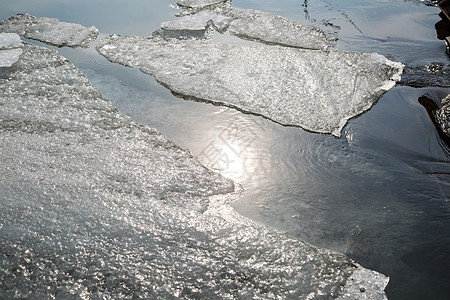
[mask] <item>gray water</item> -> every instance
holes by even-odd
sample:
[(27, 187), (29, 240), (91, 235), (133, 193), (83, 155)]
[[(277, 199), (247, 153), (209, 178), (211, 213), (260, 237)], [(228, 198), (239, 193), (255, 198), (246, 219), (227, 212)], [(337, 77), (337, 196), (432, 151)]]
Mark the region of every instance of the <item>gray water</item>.
[[(60, 48), (59, 52), (80, 68), (93, 84), (121, 111), (139, 122), (155, 128), (177, 144), (190, 150), (202, 163), (241, 184), (246, 192), (232, 205), (240, 214), (285, 232), (292, 236), (315, 245), (344, 253), (366, 267), (382, 272), (391, 278), (387, 291), (389, 299), (446, 299), (450, 293), (450, 262), (447, 257), (450, 252), (450, 181), (449, 149), (441, 140), (425, 109), (418, 102), (419, 97), (427, 93), (439, 99), (449, 93), (449, 89), (436, 87), (413, 88), (405, 85), (397, 87), (385, 94), (370, 111), (350, 121), (344, 129), (341, 138), (306, 132), (299, 128), (281, 126), (265, 119), (224, 107), (177, 98), (153, 79), (137, 70), (111, 64), (92, 48), (84, 49)], [(434, 24), (439, 21), (438, 8), (426, 6), (422, 1), (273, 1), (243, 1), (232, 1), (235, 7), (257, 9), (281, 15), (303, 24), (316, 26), (329, 35), (338, 38), (336, 48), (344, 50), (376, 52), (408, 66), (421, 66), (435, 62), (449, 63), (442, 41), (437, 40)], [(172, 19), (176, 9), (171, 7), (172, 2), (156, 1), (93, 1), (61, 2), (4, 1), (0, 15), (1, 20), (22, 11), (38, 16), (57, 17), (65, 21), (97, 26), (101, 34), (149, 35), (164, 21)], [(217, 39), (241, 42), (230, 36), (216, 36)]]

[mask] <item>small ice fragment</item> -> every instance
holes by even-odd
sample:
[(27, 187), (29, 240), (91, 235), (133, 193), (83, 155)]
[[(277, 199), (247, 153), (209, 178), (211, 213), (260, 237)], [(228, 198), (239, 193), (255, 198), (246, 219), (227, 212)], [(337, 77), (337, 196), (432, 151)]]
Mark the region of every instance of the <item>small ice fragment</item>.
[(22, 53), (22, 49), (10, 49), (8, 50), (0, 50), (0, 67), (9, 67), (11, 66), (18, 61), (20, 56)]
[(14, 16), (0, 22), (0, 31), (7, 32), (14, 32), (26, 38), (32, 39), (44, 42), (49, 44), (59, 46), (80, 47), (89, 47), (90, 42), (96, 39), (98, 35), (98, 30), (94, 26), (88, 27), (73, 23), (62, 22), (55, 18), (38, 18), (28, 14), (21, 14)]
[(17, 48), (20, 47), (21, 43), (20, 36), (14, 33), (0, 33), (0, 50), (7, 49)]
[(434, 117), (435, 115), (437, 125), (438, 125), (444, 134), (449, 138), (450, 138), (450, 94), (449, 94), (441, 101), (442, 107), (440, 108), (434, 112)]

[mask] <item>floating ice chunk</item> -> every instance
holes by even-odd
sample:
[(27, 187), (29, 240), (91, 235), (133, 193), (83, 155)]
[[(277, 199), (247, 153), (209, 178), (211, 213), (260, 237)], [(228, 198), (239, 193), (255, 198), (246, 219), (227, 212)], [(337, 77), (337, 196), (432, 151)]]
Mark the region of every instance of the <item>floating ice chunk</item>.
[(434, 113), (435, 115), (436, 121), (438, 125), (444, 134), (450, 139), (450, 95), (449, 93), (442, 101), (442, 107), (439, 109)]
[(22, 49), (10, 49), (8, 50), (0, 50), (0, 67), (9, 67), (11, 66), (18, 61), (20, 56), (22, 53)]
[(0, 33), (0, 50), (16, 48), (20, 47), (21, 43), (20, 37), (17, 34), (13, 33)]
[(212, 22), (216, 29), (220, 32), (224, 31), (228, 25), (230, 20), (227, 16), (219, 15), (211, 11), (205, 10), (193, 15), (188, 15), (177, 18), (171, 21), (161, 23), (161, 28), (165, 30), (206, 30), (210, 22)]
[(33, 39), (57, 46), (66, 46), (75, 47), (79, 46), (84, 47), (89, 47), (90, 42), (96, 39), (98, 35), (98, 30), (93, 26), (89, 27), (85, 27), (79, 24), (62, 22), (55, 18), (39, 18), (26, 14), (21, 14), (14, 16), (0, 22), (0, 31), (7, 32), (14, 32), (26, 38)]
[(186, 15), (171, 21), (162, 23), (161, 28), (168, 30), (206, 30), (208, 22), (212, 21), (220, 33), (228, 29), (230, 33), (239, 37), (258, 41), (270, 44), (275, 44), (310, 49), (328, 49), (332, 44), (331, 40), (327, 39), (323, 32), (317, 29), (299, 24), (283, 17), (256, 10), (232, 8), (233, 7), (222, 7), (210, 10), (203, 10), (197, 13)]
[[(153, 299), (192, 298), (233, 298), (237, 296), (250, 299), (285, 298), (302, 299), (333, 298), (343, 295), (341, 288), (349, 285), (361, 269), (345, 256), (310, 246), (240, 216), (228, 204), (238, 196), (232, 182), (205, 168), (187, 151), (180, 148), (152, 129), (139, 125), (117, 111), (113, 105), (103, 97), (74, 66), (55, 51), (33, 45), (25, 45), (23, 56), (8, 78), (0, 83), (0, 160), (0, 198), (2, 205), (0, 212), (0, 276), (4, 284), (0, 285), (1, 298), (88, 298), (127, 298), (131, 297)], [(357, 282), (370, 293), (382, 295), (386, 277), (370, 271)]]
[[(99, 42), (97, 50), (111, 61), (139, 68), (143, 71), (154, 76), (174, 92), (182, 95), (223, 104), (248, 112), (261, 115), (284, 125), (295, 125), (311, 131), (322, 133), (331, 133), (336, 136), (340, 136), (340, 131), (349, 119), (369, 109), (386, 90), (391, 87), (402, 71), (402, 65), (392, 63), (388, 61), (380, 62), (378, 57), (370, 54), (336, 51), (328, 52), (264, 45), (216, 44), (210, 42), (193, 40), (187, 41), (151, 39), (138, 37), (127, 37), (109, 36)], [(107, 49), (113, 45), (116, 49)]]
[(176, 3), (181, 7), (188, 8), (200, 8), (208, 6), (212, 6), (225, 3), (227, 2), (231, 2), (231, 0), (181, 0)]
[(233, 19), (230, 24), (229, 31), (233, 34), (240, 37), (275, 44), (311, 49), (325, 49), (331, 46), (332, 42), (328, 40), (322, 31), (314, 28), (299, 24), (284, 17), (273, 15), (269, 13), (256, 10), (232, 8), (224, 8), (220, 10), (226, 15)]

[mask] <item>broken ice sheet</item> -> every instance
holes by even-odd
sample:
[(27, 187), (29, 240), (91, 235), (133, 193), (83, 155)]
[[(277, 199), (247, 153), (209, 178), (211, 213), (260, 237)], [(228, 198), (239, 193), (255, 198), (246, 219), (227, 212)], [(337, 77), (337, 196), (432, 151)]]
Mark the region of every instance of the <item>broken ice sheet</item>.
[(220, 33), (227, 29), (230, 33), (239, 37), (271, 44), (275, 44), (310, 49), (327, 49), (332, 45), (332, 41), (326, 38), (323, 32), (317, 29), (299, 24), (286, 18), (257, 10), (243, 9), (228, 7), (221, 7), (209, 10), (203, 10), (197, 13), (185, 15), (179, 17), (171, 21), (165, 22), (161, 24), (162, 29), (169, 30), (202, 30), (206, 29), (210, 21)]
[(224, 31), (230, 22), (229, 18), (225, 16), (216, 14), (216, 13), (206, 10), (200, 12), (193, 15), (188, 15), (177, 18), (171, 21), (161, 23), (161, 28), (165, 30), (191, 30), (195, 31), (200, 30), (206, 30), (210, 22), (216, 27), (219, 32)]
[(375, 272), (366, 272), (343, 255), (313, 247), (238, 215), (228, 204), (240, 195), (231, 181), (207, 169), (186, 150), (180, 148), (152, 129), (138, 124), (119, 112), (75, 67), (54, 50), (25, 44), (24, 53), (7, 79), (0, 82), (0, 161), (0, 199), (2, 206), (0, 213), (0, 298), (127, 298), (168, 299), (179, 298), (230, 299), (238, 296), (251, 299), (286, 298), (304, 299), (333, 298), (350, 294), (356, 299), (363, 287), (368, 295), (380, 295), (376, 299), (383, 299), (387, 277)]
[(178, 6), (186, 8), (201, 8), (203, 7), (216, 5), (229, 2), (232, 0), (181, 0), (177, 2), (177, 4)]
[(14, 32), (26, 38), (40, 41), (49, 44), (57, 46), (82, 47), (88, 47), (91, 42), (96, 39), (98, 35), (98, 31), (95, 26), (85, 27), (79, 24), (62, 22), (55, 18), (37, 17), (27, 14), (18, 14), (20, 15), (13, 16), (0, 22), (0, 32)]
[(9, 67), (16, 63), (22, 53), (22, 49), (18, 48), (21, 46), (21, 42), (20, 38), (17, 34), (13, 33), (0, 33), (0, 67)]
[(340, 137), (340, 131), (349, 119), (369, 109), (385, 91), (393, 87), (402, 71), (403, 64), (390, 62), (381, 55), (362, 53), (337, 51), (327, 52), (306, 50), (286, 47), (262, 45), (220, 44), (195, 40), (183, 41), (154, 38), (109, 36), (101, 40), (97, 46), (98, 51), (111, 61), (134, 67), (139, 67), (143, 72), (153, 75), (159, 81), (176, 93), (186, 96), (222, 104), (255, 114), (261, 115), (281, 124), (299, 126), (307, 130), (320, 133), (329, 133)]

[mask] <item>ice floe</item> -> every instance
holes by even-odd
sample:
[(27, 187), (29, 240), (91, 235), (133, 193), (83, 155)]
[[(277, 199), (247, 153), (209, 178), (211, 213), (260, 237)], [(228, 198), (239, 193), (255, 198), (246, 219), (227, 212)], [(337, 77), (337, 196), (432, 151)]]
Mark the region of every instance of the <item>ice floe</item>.
[(97, 45), (97, 50), (111, 61), (134, 67), (139, 67), (143, 72), (153, 75), (156, 79), (176, 93), (185, 96), (227, 105), (248, 112), (261, 115), (281, 124), (300, 126), (304, 129), (320, 133), (329, 133), (340, 137), (340, 131), (349, 119), (369, 109), (385, 91), (392, 87), (399, 78), (404, 65), (390, 61), (378, 54), (335, 51), (328, 52), (267, 45), (219, 44), (206, 41), (193, 40), (183, 41), (172, 39), (134, 37), (121, 37), (112, 35), (103, 39)]
[(22, 53), (22, 49), (18, 48), (21, 46), (21, 42), (20, 38), (17, 34), (13, 33), (0, 33), (0, 67), (9, 67), (16, 63)]
[(197, 8), (201, 8), (209, 6), (212, 6), (220, 4), (227, 3), (231, 2), (231, 0), (181, 0), (176, 3), (181, 7), (188, 8), (192, 8), (196, 9)]
[(205, 10), (206, 11), (201, 11), (193, 15), (188, 15), (180, 17), (171, 21), (161, 23), (161, 28), (165, 30), (190, 30), (194, 31), (201, 30), (206, 30), (210, 22), (220, 32), (224, 31), (229, 25), (230, 20), (227, 16), (217, 14), (211, 11)]
[(355, 299), (363, 290), (376, 299), (383, 299), (387, 278), (375, 272), (366, 272), (343, 255), (313, 247), (237, 215), (228, 203), (240, 194), (232, 182), (205, 168), (190, 153), (169, 141), (153, 129), (137, 124), (117, 111), (79, 71), (56, 51), (25, 43), (23, 55), (5, 79), (0, 80), (0, 160), (0, 184), (2, 208), (0, 214), (0, 298), (159, 298), (286, 298), (305, 299), (334, 298), (356, 292)]
[(0, 22), (0, 32), (13, 32), (26, 38), (41, 41), (49, 44), (58, 46), (83, 47), (88, 47), (91, 42), (96, 39), (98, 35), (98, 31), (95, 26), (85, 27), (79, 24), (62, 22), (55, 18), (37, 17), (27, 14), (21, 14), (14, 16)]
[(232, 34), (242, 38), (268, 43), (310, 49), (327, 49), (332, 45), (332, 41), (325, 36), (323, 32), (318, 29), (299, 24), (286, 18), (257, 10), (235, 8), (227, 6), (205, 10), (196, 13), (188, 11), (189, 15), (183, 15), (171, 21), (165, 22), (161, 24), (162, 29), (169, 30), (205, 30), (210, 23), (220, 32), (227, 30)]

